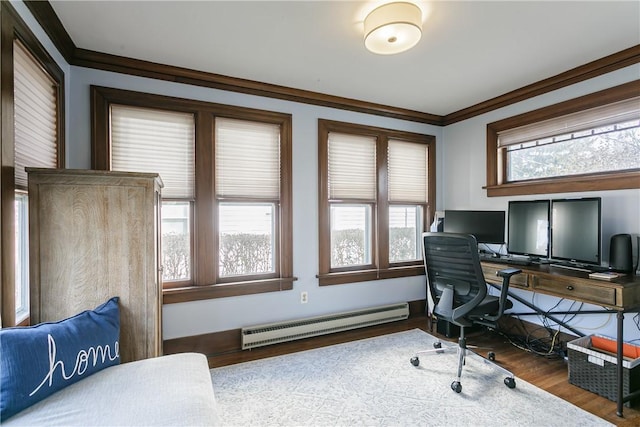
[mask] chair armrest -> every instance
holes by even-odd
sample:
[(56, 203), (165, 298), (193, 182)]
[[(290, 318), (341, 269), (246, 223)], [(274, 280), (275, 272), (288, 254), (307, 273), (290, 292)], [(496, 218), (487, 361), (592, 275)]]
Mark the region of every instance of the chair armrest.
[[(500, 270), (495, 274), (497, 275), (504, 278), (510, 279), (510, 277), (516, 274), (518, 274), (522, 272), (522, 270), (515, 268), (508, 268)], [(504, 284), (504, 279), (503, 282)]]
[(522, 269), (512, 268), (508, 268), (497, 271), (497, 276), (502, 277), (502, 284), (499, 301), (499, 311), (498, 316), (502, 316), (506, 302), (508, 294), (508, 290), (511, 277), (514, 275), (522, 273)]
[(497, 319), (501, 317), (504, 311), (507, 299), (508, 293), (509, 283), (512, 276), (518, 274), (522, 273), (522, 270), (515, 268), (508, 268), (497, 271), (496, 275), (502, 278), (502, 283), (500, 295), (499, 300), (499, 308), (498, 313), (494, 316), (487, 316), (486, 318), (492, 321), (496, 321)]

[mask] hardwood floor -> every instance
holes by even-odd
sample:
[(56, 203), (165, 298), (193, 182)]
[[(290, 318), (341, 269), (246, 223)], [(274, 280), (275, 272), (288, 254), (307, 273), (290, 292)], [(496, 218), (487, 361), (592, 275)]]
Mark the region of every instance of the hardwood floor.
[[(567, 363), (560, 359), (548, 359), (514, 347), (497, 333), (468, 334), (469, 344), (491, 348), (496, 354), (497, 361), (507, 369), (512, 371), (516, 377), (526, 381), (583, 409), (621, 427), (640, 426), (640, 405), (633, 408), (624, 407), (624, 419), (616, 415), (616, 403), (568, 383)], [(243, 351), (213, 356), (208, 359), (211, 368), (321, 347), (417, 328), (424, 330), (443, 339), (448, 339), (428, 329), (426, 317), (417, 317), (407, 320), (361, 329), (257, 348), (249, 351)]]

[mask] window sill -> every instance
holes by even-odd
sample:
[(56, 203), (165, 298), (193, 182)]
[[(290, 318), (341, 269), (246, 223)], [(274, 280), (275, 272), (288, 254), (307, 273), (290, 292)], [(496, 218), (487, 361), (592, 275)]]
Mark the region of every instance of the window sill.
[(540, 194), (596, 191), (640, 188), (640, 171), (605, 173), (595, 175), (586, 175), (558, 178), (552, 178), (544, 180), (535, 180), (524, 182), (518, 182), (495, 185), (485, 186), (488, 197)]
[(424, 275), (424, 265), (420, 265), (404, 266), (378, 270), (366, 270), (332, 273), (319, 274), (318, 277), (320, 286), (336, 285), (369, 281)]
[(261, 280), (210, 285), (200, 286), (191, 286), (176, 288), (165, 288), (162, 293), (163, 299), (163, 304), (168, 304), (210, 299), (223, 298), (228, 297), (289, 290), (293, 289), (293, 281), (298, 279), (294, 277), (286, 278)]

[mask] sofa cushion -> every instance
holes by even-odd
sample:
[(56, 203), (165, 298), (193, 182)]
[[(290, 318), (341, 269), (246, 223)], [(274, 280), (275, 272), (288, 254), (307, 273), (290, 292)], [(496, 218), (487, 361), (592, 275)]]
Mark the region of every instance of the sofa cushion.
[(191, 427), (227, 425), (220, 420), (207, 359), (203, 354), (189, 353), (180, 353), (125, 363), (105, 369), (60, 391), (20, 412), (2, 423), (2, 427), (31, 427), (38, 426), (57, 427), (137, 427), (164, 426), (171, 427), (186, 426)]
[(85, 311), (62, 321), (45, 323), (29, 327), (16, 327), (0, 329), (0, 417), (0, 422), (50, 395), (105, 368), (119, 363), (119, 340), (120, 326), (119, 297), (114, 297), (95, 309)]

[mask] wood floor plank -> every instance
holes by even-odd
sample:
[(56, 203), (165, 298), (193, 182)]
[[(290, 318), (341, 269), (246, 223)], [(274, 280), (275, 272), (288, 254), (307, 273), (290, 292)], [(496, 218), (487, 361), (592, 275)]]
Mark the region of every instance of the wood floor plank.
[[(581, 408), (620, 427), (640, 426), (640, 405), (630, 408), (624, 407), (624, 418), (617, 417), (615, 402), (568, 383), (568, 367), (566, 361), (559, 358), (550, 359), (516, 348), (499, 334), (482, 332), (478, 334), (468, 334), (468, 344), (481, 346), (480, 354), (486, 354), (485, 346), (496, 353), (496, 360), (507, 369), (512, 371), (516, 377), (528, 382)], [(285, 343), (209, 357), (209, 364), (211, 368), (316, 348), (418, 328), (430, 333), (444, 340), (457, 341), (445, 337), (428, 328), (426, 318), (419, 316), (403, 321)]]

